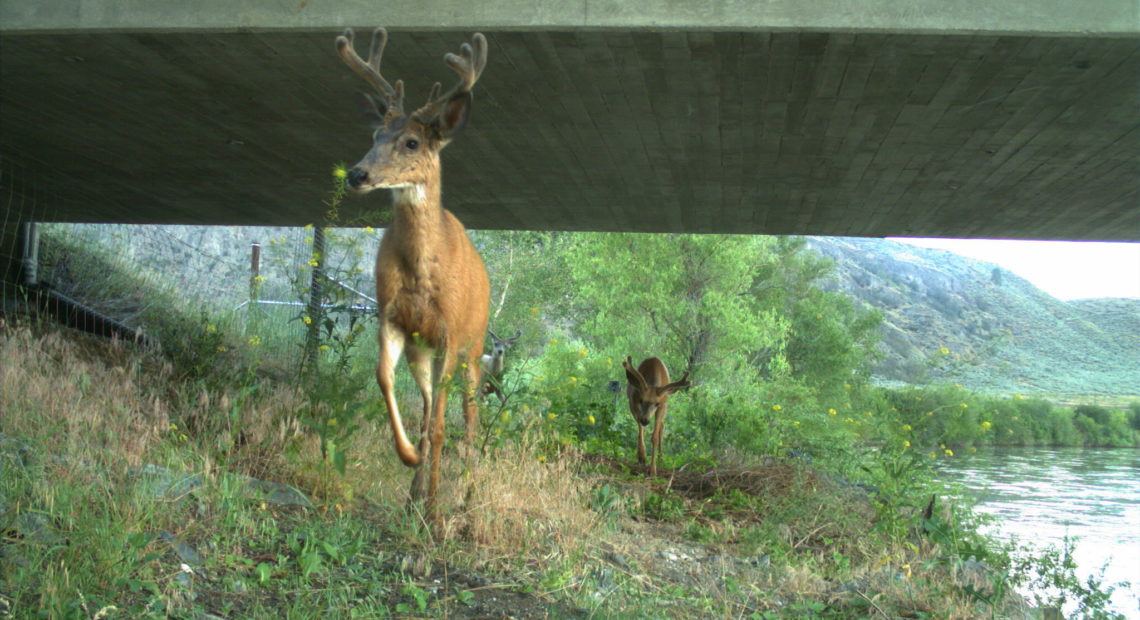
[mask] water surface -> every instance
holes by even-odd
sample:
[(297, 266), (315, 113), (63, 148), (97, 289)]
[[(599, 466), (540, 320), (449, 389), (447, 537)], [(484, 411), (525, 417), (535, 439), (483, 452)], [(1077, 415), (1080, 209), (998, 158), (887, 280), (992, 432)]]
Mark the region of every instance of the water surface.
[(1074, 554), (1080, 576), (1094, 574), (1105, 566), (1105, 582), (1130, 581), (1133, 587), (1118, 589), (1112, 599), (1113, 611), (1140, 620), (1140, 450), (1121, 449), (1037, 448), (984, 449), (943, 460), (938, 467), (938, 477), (947, 482), (959, 484), (961, 494), (979, 502), (976, 511), (1002, 519), (984, 530), (1004, 539), (1016, 538), (1040, 546), (1051, 544), (1061, 547), (1065, 535), (1079, 538)]

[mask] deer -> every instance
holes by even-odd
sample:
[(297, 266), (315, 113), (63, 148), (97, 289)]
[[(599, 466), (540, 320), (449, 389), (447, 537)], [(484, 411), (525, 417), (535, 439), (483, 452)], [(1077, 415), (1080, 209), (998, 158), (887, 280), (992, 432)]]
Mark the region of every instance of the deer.
[(481, 360), (484, 379), (482, 390), (483, 395), (496, 394), (501, 403), (505, 403), (506, 397), (501, 388), (505, 367), (505, 355), (507, 350), (516, 344), (521, 335), (521, 330), (516, 330), (516, 334), (512, 337), (503, 339), (498, 337), (494, 332), (488, 329), (492, 342), (491, 354), (483, 354)]
[[(462, 360), (466, 386), (463, 398), (466, 446), (473, 446), (478, 420), (476, 393), (480, 380), (480, 358), (489, 315), (490, 285), (485, 265), (460, 221), (442, 205), (441, 150), (464, 129), (472, 106), (472, 89), (486, 65), (487, 41), (479, 32), (460, 47), (460, 54), (447, 53), (443, 60), (460, 78), (444, 95), (437, 81), (432, 88), (426, 104), (411, 112), (405, 112), (403, 80), (390, 84), (380, 73), (380, 61), (389, 36), (383, 27), (373, 30), (367, 61), (356, 53), (352, 28), (336, 38), (336, 51), (348, 67), (374, 88), (376, 94), (361, 94), (361, 107), (374, 129), (371, 148), (346, 174), (346, 184), (358, 196), (380, 188), (392, 191), (392, 218), (381, 240), (375, 266), (379, 326), (378, 330), (379, 356), (375, 375), (388, 413), (397, 455), (407, 467), (417, 467), (410, 490), (412, 503), (424, 502), (425, 512), (434, 521), (439, 520), (435, 500), (440, 481), (447, 388), (458, 361)], [(394, 391), (395, 368), (402, 353), (423, 398), (423, 416), (418, 447), (412, 445), (406, 434)]]
[(645, 427), (649, 424), (650, 416), (654, 416), (654, 427), (652, 437), (652, 453), (650, 463), (650, 475), (657, 476), (657, 457), (661, 452), (661, 443), (663, 436), (663, 427), (668, 398), (672, 393), (690, 386), (688, 381), (689, 371), (685, 372), (681, 379), (671, 383), (667, 368), (661, 360), (656, 357), (647, 358), (635, 369), (632, 364), (632, 358), (628, 356), (622, 363), (628, 380), (627, 393), (630, 410), (638, 424), (638, 440), (637, 453), (638, 463), (642, 465), (646, 464), (646, 453), (644, 439)]

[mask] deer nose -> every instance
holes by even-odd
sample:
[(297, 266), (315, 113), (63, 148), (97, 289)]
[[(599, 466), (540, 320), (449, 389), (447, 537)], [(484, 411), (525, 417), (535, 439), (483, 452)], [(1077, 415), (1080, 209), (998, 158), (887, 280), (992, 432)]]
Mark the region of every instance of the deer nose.
[(368, 173), (364, 170), (360, 168), (352, 168), (347, 175), (347, 180), (350, 186), (354, 188), (358, 188), (368, 180)]

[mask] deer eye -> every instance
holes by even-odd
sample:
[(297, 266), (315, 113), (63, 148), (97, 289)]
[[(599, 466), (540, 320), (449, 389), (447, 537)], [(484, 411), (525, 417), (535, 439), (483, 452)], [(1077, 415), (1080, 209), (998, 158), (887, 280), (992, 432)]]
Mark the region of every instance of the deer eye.
[(405, 141), (404, 146), (410, 151), (415, 151), (419, 145), (419, 141), (413, 138), (410, 138)]

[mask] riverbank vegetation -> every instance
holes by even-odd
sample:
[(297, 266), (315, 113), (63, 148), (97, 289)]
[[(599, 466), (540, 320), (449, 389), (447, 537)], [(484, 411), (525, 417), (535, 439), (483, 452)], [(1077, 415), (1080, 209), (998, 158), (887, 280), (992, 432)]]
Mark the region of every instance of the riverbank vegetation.
[[(978, 395), (954, 386), (892, 389), (874, 386), (869, 371), (877, 336), (877, 315), (815, 285), (830, 267), (788, 238), (522, 233), (476, 234), (494, 281), (493, 330), (523, 333), (501, 381), (505, 399), (484, 401), (477, 467), (447, 459), (442, 528), (429, 528), (404, 504), (411, 473), (394, 459), (372, 375), (374, 322), (342, 298), (328, 298), (326, 311), (300, 305), (285, 322), (257, 309), (236, 314), (185, 304), (184, 294), (115, 268), (113, 257), (63, 261), (77, 285), (118, 293), (163, 348), (145, 352), (14, 319), (0, 325), (0, 457), (0, 528), (4, 533), (0, 604), (18, 613), (51, 617), (423, 617), (713, 617), (773, 618), (918, 617), (1027, 617), (1019, 588), (1044, 607), (1076, 602), (1097, 618), (1110, 586), (1083, 580), (1056, 553), (1021, 549), (980, 536), (970, 507), (950, 502), (931, 476), (932, 465), (960, 450), (991, 443), (1136, 446), (1140, 412), (1095, 406), (1059, 407), (1035, 398)], [(661, 475), (652, 479), (633, 457), (635, 425), (625, 406), (621, 359), (661, 356), (675, 376), (688, 369), (694, 387), (671, 398)], [(342, 245), (338, 266), (311, 256), (295, 270), (296, 296), (317, 263), (342, 281), (364, 272), (358, 237), (335, 237), (329, 246)], [(405, 409), (418, 403), (415, 387), (401, 370)], [(306, 335), (315, 333), (314, 356), (302, 355)]]

